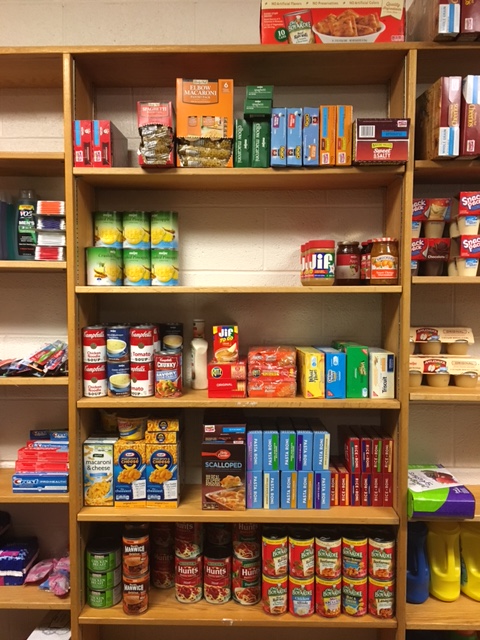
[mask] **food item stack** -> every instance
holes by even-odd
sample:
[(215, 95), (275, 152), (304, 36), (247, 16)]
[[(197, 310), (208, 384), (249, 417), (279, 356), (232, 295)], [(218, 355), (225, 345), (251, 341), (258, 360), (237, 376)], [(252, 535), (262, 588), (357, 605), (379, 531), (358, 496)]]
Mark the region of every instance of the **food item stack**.
[(38, 200), (37, 205), (36, 218), (37, 244), (35, 248), (35, 260), (61, 261), (65, 260), (65, 248), (66, 244), (65, 205), (65, 201), (50, 201)]
[(249, 397), (295, 397), (297, 388), (297, 378), (296, 351), (295, 347), (282, 345), (260, 346), (250, 348), (248, 354), (248, 380), (247, 385)]

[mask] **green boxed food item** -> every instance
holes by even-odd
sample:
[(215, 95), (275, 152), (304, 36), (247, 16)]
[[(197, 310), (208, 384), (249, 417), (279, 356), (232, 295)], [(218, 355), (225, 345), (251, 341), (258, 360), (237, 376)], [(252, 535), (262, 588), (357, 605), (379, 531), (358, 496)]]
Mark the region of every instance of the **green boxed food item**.
[(262, 99), (273, 100), (273, 95), (274, 85), (256, 85), (252, 86), (246, 86), (246, 99)]
[(270, 120), (257, 119), (252, 121), (252, 139), (251, 162), (251, 166), (255, 168), (268, 168), (270, 165)]
[(262, 99), (256, 99), (252, 100), (248, 99), (244, 101), (244, 116), (270, 116), (272, 112), (272, 100)]
[(250, 121), (243, 119), (235, 119), (234, 136), (234, 167), (251, 167), (251, 147), (252, 127)]
[(346, 398), (368, 398), (369, 392), (369, 356), (368, 347), (351, 341), (333, 341), (332, 346), (346, 354)]

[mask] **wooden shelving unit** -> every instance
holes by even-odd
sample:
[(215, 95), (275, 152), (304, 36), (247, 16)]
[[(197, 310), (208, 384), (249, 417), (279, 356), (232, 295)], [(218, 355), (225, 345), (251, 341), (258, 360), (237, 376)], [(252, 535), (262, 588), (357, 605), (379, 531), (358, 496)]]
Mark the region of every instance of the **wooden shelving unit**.
[(420, 605), (406, 604), (406, 613), (407, 629), (412, 629), (436, 631), (453, 630), (469, 630), (478, 628), (480, 625), (480, 610), (479, 603), (462, 594), (459, 599), (452, 602), (443, 602), (431, 596), (425, 603)]
[(480, 402), (480, 386), (473, 389), (464, 389), (459, 387), (451, 386), (444, 388), (434, 388), (424, 385), (410, 389), (410, 400), (414, 402), (425, 403), (476, 403)]
[(13, 493), (12, 488), (12, 476), (15, 470), (11, 469), (0, 469), (0, 504), (25, 504), (29, 503), (38, 504), (68, 504), (69, 500), (69, 496), (68, 493), (49, 494), (43, 493), (33, 494)]
[(0, 610), (70, 610), (70, 597), (60, 598), (49, 592), (41, 590), (37, 585), (32, 585), (28, 586), (25, 585), (21, 586), (10, 586), (0, 588)]

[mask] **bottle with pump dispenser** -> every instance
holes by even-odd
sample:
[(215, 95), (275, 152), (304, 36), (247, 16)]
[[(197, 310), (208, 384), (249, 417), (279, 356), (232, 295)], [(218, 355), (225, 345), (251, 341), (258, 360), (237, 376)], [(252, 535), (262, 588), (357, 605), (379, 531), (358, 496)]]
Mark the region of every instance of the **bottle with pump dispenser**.
[(207, 376), (207, 360), (208, 344), (205, 338), (205, 321), (202, 319), (195, 319), (193, 322), (193, 338), (191, 342), (191, 385), (193, 389), (207, 389), (208, 385)]

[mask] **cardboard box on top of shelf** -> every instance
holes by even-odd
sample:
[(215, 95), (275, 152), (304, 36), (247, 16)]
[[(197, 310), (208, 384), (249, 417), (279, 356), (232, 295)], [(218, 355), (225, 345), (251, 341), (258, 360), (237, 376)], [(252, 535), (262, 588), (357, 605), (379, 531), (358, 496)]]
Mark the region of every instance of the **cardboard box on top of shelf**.
[(413, 0), (407, 11), (406, 30), (408, 41), (446, 41), (455, 39), (458, 35), (460, 31), (460, 7), (459, 0)]
[(91, 147), (92, 153), (92, 165), (95, 167), (126, 167), (128, 164), (128, 142), (126, 138), (110, 120), (92, 120), (92, 143)]
[(459, 155), (462, 157), (476, 157), (480, 155), (480, 75), (469, 75), (463, 78), (461, 96), (461, 113), (460, 136), (460, 144)]
[(458, 36), (458, 40), (463, 41), (473, 41), (478, 39), (480, 35), (480, 0), (460, 0), (460, 32)]

